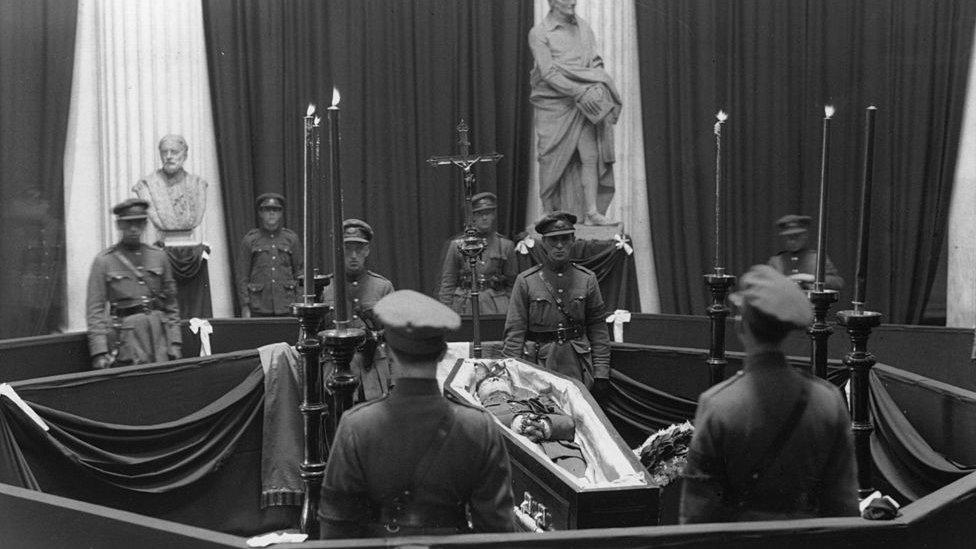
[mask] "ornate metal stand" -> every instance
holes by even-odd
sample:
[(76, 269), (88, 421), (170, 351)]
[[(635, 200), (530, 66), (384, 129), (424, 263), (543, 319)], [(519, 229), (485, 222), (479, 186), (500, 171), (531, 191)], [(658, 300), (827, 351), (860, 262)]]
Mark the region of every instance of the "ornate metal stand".
[(845, 310), (837, 313), (838, 324), (847, 327), (852, 344), (852, 351), (845, 356), (844, 363), (850, 371), (851, 387), (851, 403), (852, 429), (854, 437), (856, 459), (858, 470), (858, 491), (861, 498), (865, 497), (874, 491), (872, 484), (872, 460), (870, 448), (870, 435), (873, 430), (869, 405), (869, 376), (870, 370), (876, 362), (875, 357), (867, 351), (867, 342), (872, 328), (880, 325), (882, 315), (878, 312)]
[(365, 342), (366, 333), (363, 329), (350, 327), (348, 321), (336, 321), (334, 328), (319, 333), (322, 343), (333, 360), (333, 369), (326, 384), (332, 393), (332, 411), (328, 441), (330, 447), (342, 414), (352, 406), (354, 394), (359, 383), (359, 379), (351, 371), (350, 362), (357, 349)]
[(811, 364), (812, 372), (818, 377), (826, 380), (827, 374), (828, 349), (827, 344), (828, 339), (833, 332), (833, 328), (826, 321), (827, 316), (830, 306), (838, 300), (837, 291), (820, 288), (810, 292), (809, 298), (814, 307), (814, 322), (806, 331), (811, 339)]
[(459, 252), (467, 259), (471, 277), (471, 286), (469, 297), (471, 304), (472, 326), (472, 358), (482, 358), (482, 343), (480, 333), (480, 301), (479, 296), (481, 285), (477, 270), (477, 264), (486, 246), (485, 239), (478, 236), (474, 228), (469, 225), (465, 231), (465, 236), (458, 246)]
[(304, 423), (304, 458), (299, 466), (305, 489), (305, 496), (300, 518), (300, 530), (313, 538), (317, 538), (318, 524), (316, 516), (320, 490), (323, 479), (325, 466), (325, 456), (322, 439), (324, 419), (327, 411), (323, 398), (322, 369), (319, 361), (321, 346), (315, 334), (323, 319), (328, 306), (321, 303), (297, 303), (292, 305), (292, 313), (298, 318), (300, 327), (297, 347), (302, 359), (303, 387), (303, 399), (300, 408)]
[(706, 311), (711, 320), (710, 328), (711, 340), (707, 362), (709, 369), (710, 385), (714, 385), (722, 381), (725, 377), (725, 369), (727, 362), (725, 355), (725, 344), (726, 318), (730, 315), (730, 310), (726, 303), (726, 297), (730, 289), (736, 282), (735, 276), (725, 274), (723, 267), (716, 267), (714, 273), (704, 275), (705, 282), (708, 287), (712, 297), (712, 302)]

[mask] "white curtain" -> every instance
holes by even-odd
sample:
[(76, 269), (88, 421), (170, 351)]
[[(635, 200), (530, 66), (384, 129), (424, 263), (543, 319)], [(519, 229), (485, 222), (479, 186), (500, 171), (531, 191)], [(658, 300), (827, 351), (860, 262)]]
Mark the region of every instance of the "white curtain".
[(971, 328), (976, 324), (976, 277), (973, 272), (976, 261), (976, 153), (976, 103), (976, 40), (974, 40), (969, 75), (959, 150), (949, 217), (948, 244), (947, 326)]
[[(205, 50), (202, 8), (199, 0), (79, 0), (75, 62), (64, 164), (68, 295), (68, 330), (84, 330), (86, 284), (91, 263), (96, 253), (118, 240), (110, 207), (133, 195), (131, 188), (137, 180), (160, 166), (157, 145), (161, 136), (172, 133), (184, 135), (190, 147), (184, 168), (208, 180), (207, 210), (202, 223), (194, 232), (197, 239), (210, 245), (209, 271), (214, 317), (232, 316), (230, 278)], [(156, 239), (152, 227), (144, 238), (149, 243)]]
[[(616, 191), (607, 213), (608, 217), (624, 223), (624, 230), (632, 237), (642, 312), (651, 313), (661, 312), (653, 255), (647, 198), (643, 140), (635, 6), (633, 1), (604, 1), (590, 0), (577, 3), (575, 12), (593, 28), (608, 73), (614, 80), (623, 102), (622, 113), (614, 132), (616, 160), (614, 167)], [(529, 198), (526, 213), (530, 225), (542, 215), (542, 207), (538, 189), (538, 163), (534, 161), (530, 182)], [(535, 0), (535, 21), (539, 23), (549, 10), (549, 0)], [(533, 130), (532, 153), (535, 159), (535, 135)]]

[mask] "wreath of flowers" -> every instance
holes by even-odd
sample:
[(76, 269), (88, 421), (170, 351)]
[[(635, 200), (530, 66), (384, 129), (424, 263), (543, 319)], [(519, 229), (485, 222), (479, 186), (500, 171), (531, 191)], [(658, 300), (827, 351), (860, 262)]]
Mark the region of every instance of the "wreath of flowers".
[(687, 453), (694, 429), (693, 425), (689, 421), (679, 424), (673, 424), (652, 434), (634, 451), (649, 474), (653, 483), (664, 487), (679, 476), (687, 460)]

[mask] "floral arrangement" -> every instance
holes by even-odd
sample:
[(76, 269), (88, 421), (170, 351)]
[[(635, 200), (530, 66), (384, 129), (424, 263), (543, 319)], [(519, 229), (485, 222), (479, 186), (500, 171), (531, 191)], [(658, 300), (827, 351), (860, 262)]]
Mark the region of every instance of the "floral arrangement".
[(634, 451), (650, 475), (653, 482), (660, 486), (665, 486), (678, 477), (687, 460), (687, 454), (694, 428), (689, 421), (679, 424), (674, 424), (649, 436), (646, 441)]

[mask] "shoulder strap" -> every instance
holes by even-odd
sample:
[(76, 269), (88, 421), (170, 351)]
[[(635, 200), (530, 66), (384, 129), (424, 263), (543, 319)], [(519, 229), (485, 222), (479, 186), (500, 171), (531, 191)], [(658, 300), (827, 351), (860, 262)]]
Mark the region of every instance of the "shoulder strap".
[(578, 321), (568, 313), (565, 311), (563, 301), (557, 294), (557, 293), (549, 281), (544, 277), (544, 273), (540, 269), (539, 276), (551, 297), (553, 298), (560, 313), (573, 325), (577, 325)]
[(752, 468), (749, 476), (750, 482), (739, 496), (739, 504), (746, 502), (765, 473), (781, 454), (783, 449), (793, 433), (797, 424), (805, 411), (809, 401), (810, 385), (808, 380), (804, 379), (802, 383), (801, 391), (789, 415), (778, 431), (775, 437), (760, 458)]
[(448, 404), (448, 408), (442, 416), (438, 424), (433, 438), (424, 454), (418, 461), (412, 481), (414, 488), (421, 485), (426, 478), (437, 456), (439, 455), (450, 432), (453, 429), (455, 421), (455, 415)]
[(143, 281), (144, 276), (118, 249), (114, 249), (113, 253), (119, 261), (135, 275), (139, 281)]

